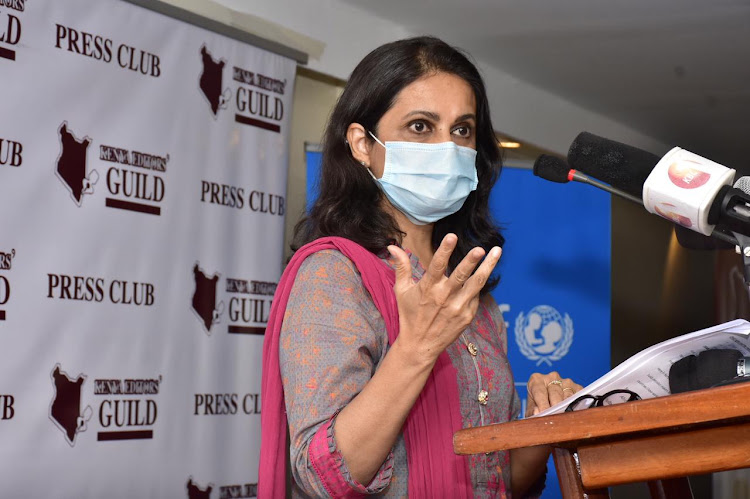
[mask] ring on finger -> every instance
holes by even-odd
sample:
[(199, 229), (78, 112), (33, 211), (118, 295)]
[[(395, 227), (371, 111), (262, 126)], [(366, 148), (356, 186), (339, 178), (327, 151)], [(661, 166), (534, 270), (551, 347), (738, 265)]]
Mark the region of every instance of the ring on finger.
[(554, 380), (549, 382), (546, 386), (548, 387), (551, 385), (562, 385), (562, 381), (558, 379), (559, 380)]
[(573, 393), (575, 393), (575, 392), (572, 388), (568, 387), (564, 387), (562, 390), (563, 392), (567, 390), (569, 390)]

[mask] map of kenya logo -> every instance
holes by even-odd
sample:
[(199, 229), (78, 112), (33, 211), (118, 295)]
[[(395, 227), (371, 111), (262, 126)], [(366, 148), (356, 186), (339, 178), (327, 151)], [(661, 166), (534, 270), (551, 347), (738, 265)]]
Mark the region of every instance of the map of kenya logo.
[(229, 88), (222, 90), (223, 69), (226, 63), (222, 58), (216, 62), (203, 44), (201, 51), (201, 56), (203, 69), (199, 81), (200, 90), (207, 101), (215, 118), (217, 117), (219, 109), (223, 109), (227, 107), (227, 103), (231, 96), (231, 92)]
[(200, 268), (197, 262), (193, 268), (193, 274), (195, 286), (195, 291), (192, 298), (192, 304), (191, 309), (196, 315), (201, 322), (206, 333), (210, 336), (212, 326), (220, 322), (220, 317), (223, 312), (224, 306), (224, 302), (216, 303), (217, 295), (217, 288), (220, 276), (219, 274), (215, 274), (210, 277)]
[(93, 412), (91, 406), (86, 406), (85, 410), (81, 412), (81, 390), (87, 376), (80, 374), (73, 379), (61, 369), (60, 364), (57, 364), (51, 373), (51, 377), (55, 392), (50, 408), (49, 415), (51, 420), (63, 433), (68, 444), (73, 448), (78, 433), (86, 430), (88, 421), (91, 417)]
[(87, 165), (87, 152), (92, 140), (88, 136), (81, 139), (76, 138), (73, 132), (69, 128), (65, 120), (58, 129), (61, 146), (61, 151), (56, 163), (55, 173), (69, 192), (76, 205), (80, 207), (85, 194), (91, 194), (95, 191), (93, 187), (98, 180), (98, 174), (96, 170), (88, 172)]

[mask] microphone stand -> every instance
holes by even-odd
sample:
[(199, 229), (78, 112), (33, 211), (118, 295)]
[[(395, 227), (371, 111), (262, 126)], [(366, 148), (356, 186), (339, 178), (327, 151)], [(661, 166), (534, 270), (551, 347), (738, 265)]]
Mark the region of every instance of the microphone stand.
[(743, 259), (744, 277), (745, 282), (750, 288), (750, 237), (744, 234), (737, 232), (733, 232), (735, 238), (737, 242), (737, 247), (738, 253), (740, 253)]
[[(743, 259), (745, 283), (750, 287), (750, 195), (737, 188), (726, 186), (720, 191), (719, 195), (722, 200), (720, 204), (713, 206), (709, 212), (709, 223), (716, 223), (720, 218), (722, 227), (726, 229), (733, 234), (736, 241), (737, 248)], [(716, 229), (715, 233), (720, 232)]]

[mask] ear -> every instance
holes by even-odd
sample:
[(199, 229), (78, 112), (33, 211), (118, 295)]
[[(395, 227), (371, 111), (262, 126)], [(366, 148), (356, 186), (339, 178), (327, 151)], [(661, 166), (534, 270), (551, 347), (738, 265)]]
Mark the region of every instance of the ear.
[(356, 161), (363, 164), (363, 166), (368, 167), (371, 165), (371, 160), (370, 156), (372, 145), (372, 141), (368, 140), (368, 135), (364, 127), (357, 123), (351, 123), (348, 128), (346, 136), (352, 155)]

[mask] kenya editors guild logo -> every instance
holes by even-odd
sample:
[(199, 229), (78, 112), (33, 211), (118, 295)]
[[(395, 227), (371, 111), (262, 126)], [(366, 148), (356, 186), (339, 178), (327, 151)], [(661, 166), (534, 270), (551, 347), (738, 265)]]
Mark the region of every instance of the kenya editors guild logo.
[[(100, 143), (98, 147), (100, 165), (106, 172), (104, 187), (107, 191), (105, 207), (153, 215), (161, 215), (161, 205), (165, 196), (165, 182), (164, 178), (170, 158), (169, 154), (161, 156)], [(86, 135), (80, 139), (65, 120), (59, 128), (60, 153), (55, 164), (55, 174), (69, 193), (76, 206), (81, 207), (84, 201), (84, 196), (94, 194), (99, 175), (98, 171), (90, 168), (88, 159), (90, 146), (94, 140)]]
[(24, 12), (26, 0), (0, 0), (0, 59), (6, 59), (12, 61), (16, 61), (16, 48), (21, 41), (22, 33), (22, 24), (19, 16)]
[[(9, 302), (11, 295), (11, 288), (10, 281), (4, 273), (0, 273), (0, 321), (6, 321), (6, 314), (5, 305)], [(12, 267), (12, 262), (16, 255), (16, 249), (12, 249), (8, 252), (0, 252), (0, 271), (10, 271)]]
[[(273, 296), (278, 283), (234, 278), (226, 278), (224, 284), (224, 294), (228, 301), (228, 319), (227, 333), (238, 334), (264, 335)], [(192, 270), (194, 285), (194, 291), (192, 297), (191, 309), (200, 322), (206, 334), (210, 336), (221, 321), (225, 310), (225, 301), (219, 299), (221, 277), (220, 273), (210, 273), (203, 270), (197, 261)]]
[(49, 418), (63, 433), (68, 444), (73, 447), (79, 433), (86, 431), (88, 422), (92, 415), (92, 409), (88, 404), (85, 409), (81, 410), (81, 391), (86, 379), (85, 374), (79, 374), (76, 378), (72, 378), (62, 370), (60, 364), (57, 364), (51, 373), (54, 390), (54, 395), (50, 405)]
[(230, 100), (234, 97), (235, 122), (279, 133), (281, 129), (280, 124), (284, 116), (284, 104), (281, 96), (285, 94), (287, 82), (266, 74), (232, 65), (232, 73), (233, 89), (228, 86), (224, 86), (223, 74), (227, 61), (212, 54), (204, 44), (200, 50), (202, 69), (199, 79), (199, 89), (207, 103), (214, 119), (218, 117), (219, 111), (227, 108)]
[[(111, 441), (152, 439), (158, 412), (157, 400), (162, 380), (160, 375), (157, 379), (95, 379), (93, 383), (93, 394), (86, 400), (95, 400), (98, 407), (96, 423), (98, 424), (97, 441)], [(63, 434), (66, 441), (71, 447), (75, 446), (78, 435), (87, 430), (94, 411), (89, 404), (82, 408), (84, 397), (83, 387), (91, 388), (86, 384), (87, 376), (80, 372), (75, 378), (66, 373), (58, 362), (50, 374), (54, 391), (49, 411), (49, 417), (52, 422)]]
[(574, 332), (572, 320), (566, 312), (564, 319), (557, 310), (547, 305), (538, 305), (531, 309), (527, 315), (520, 312), (515, 322), (515, 336), (516, 342), (522, 354), (530, 360), (535, 361), (537, 366), (543, 363), (551, 365), (553, 361), (558, 361), (567, 354), (573, 341)]
[[(239, 485), (225, 485), (219, 487), (219, 494), (213, 499), (219, 499), (252, 498), (257, 497), (257, 483), (247, 483)], [(215, 488), (214, 483), (209, 483), (205, 486), (201, 486), (192, 480), (192, 475), (187, 482), (187, 499), (212, 499), (212, 492)]]

